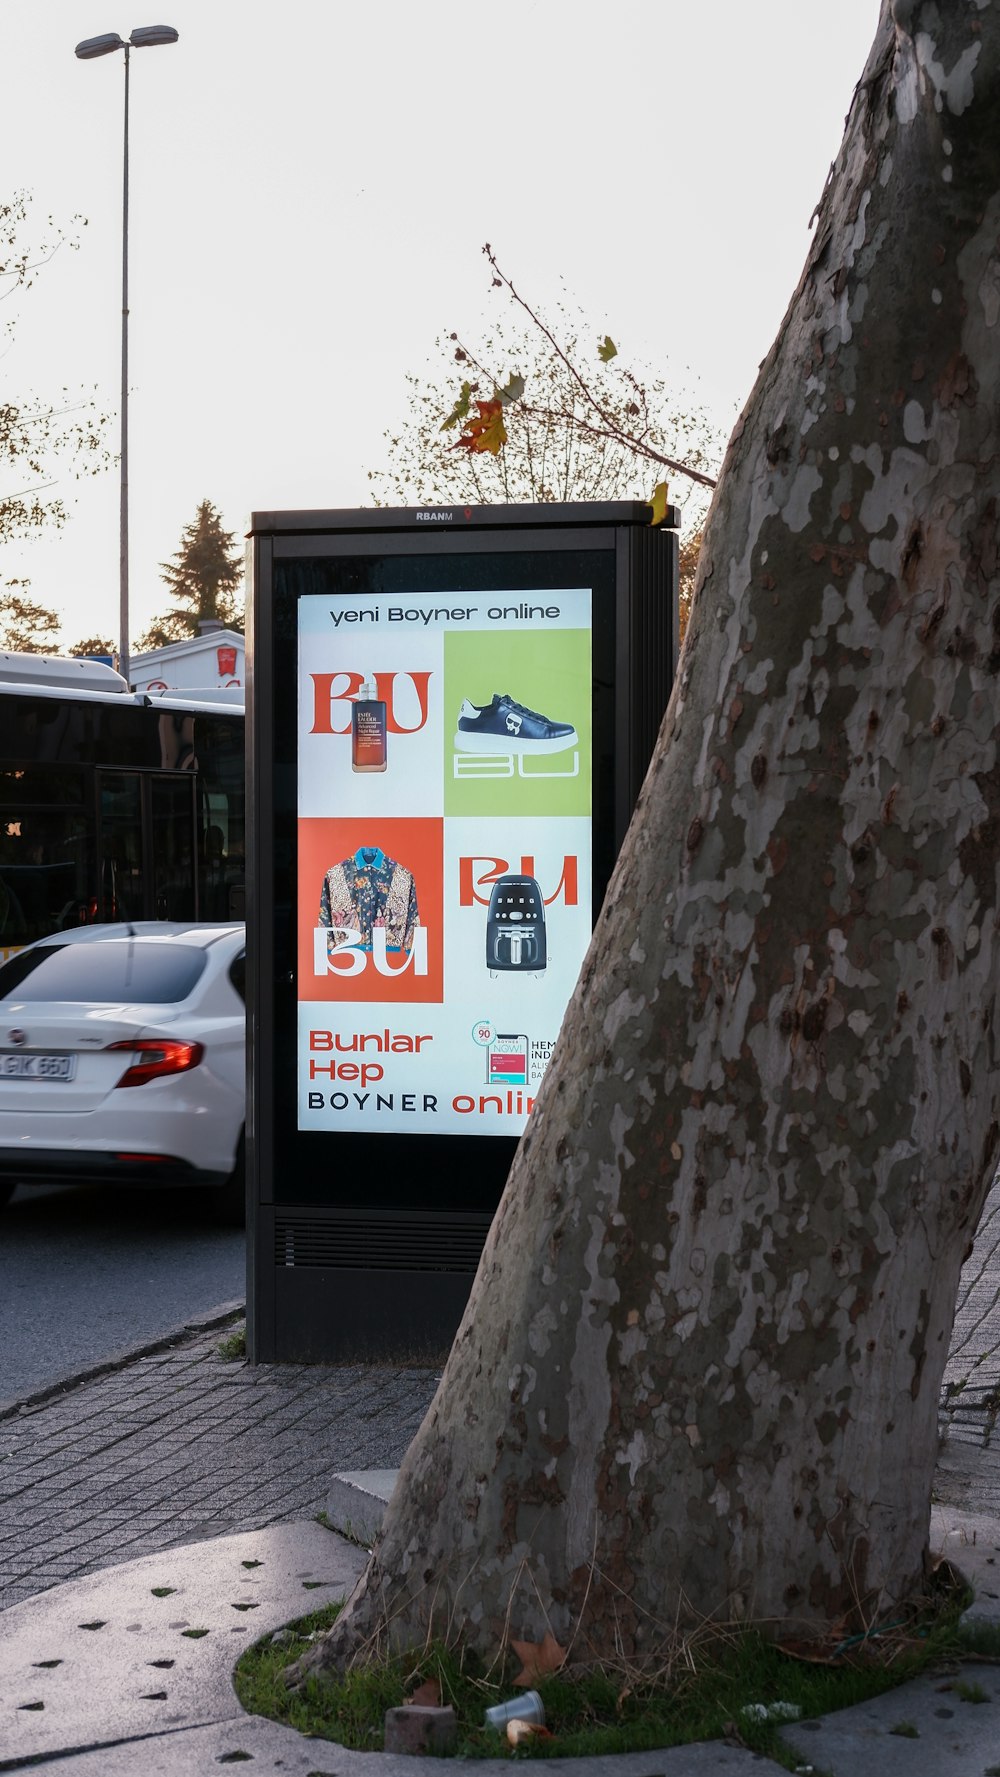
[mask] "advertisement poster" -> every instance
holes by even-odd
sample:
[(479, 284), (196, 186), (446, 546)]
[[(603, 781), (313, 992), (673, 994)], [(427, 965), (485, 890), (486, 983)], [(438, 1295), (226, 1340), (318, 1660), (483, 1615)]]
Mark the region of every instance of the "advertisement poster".
[(299, 602), (298, 733), (298, 1124), (303, 1130), (520, 1135), (534, 1100), (591, 935), (592, 601), (589, 588), (531, 593), (385, 594), (305, 598)]

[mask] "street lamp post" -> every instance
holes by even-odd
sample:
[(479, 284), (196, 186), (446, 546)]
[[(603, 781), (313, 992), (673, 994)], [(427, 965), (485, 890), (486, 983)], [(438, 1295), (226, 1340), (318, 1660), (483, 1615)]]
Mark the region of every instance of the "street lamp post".
[(90, 60), (122, 49), (125, 57), (122, 254), (121, 387), (120, 423), (121, 433), (120, 466), (120, 536), (119, 672), (129, 680), (129, 543), (128, 514), (128, 246), (129, 154), (129, 103), (130, 49), (173, 43), (178, 40), (178, 31), (170, 26), (159, 25), (133, 29), (127, 41), (114, 32), (85, 40), (76, 46), (75, 53), (79, 59)]

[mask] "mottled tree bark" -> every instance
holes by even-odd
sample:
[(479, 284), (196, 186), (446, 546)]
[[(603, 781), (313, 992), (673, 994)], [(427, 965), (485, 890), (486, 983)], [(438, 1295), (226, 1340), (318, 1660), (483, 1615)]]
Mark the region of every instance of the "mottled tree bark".
[[(521, 1144), (438, 1395), (409, 1453), (371, 1566), (314, 1665), (339, 1663), (366, 1645), (420, 1641), (429, 1624), (491, 1654), (505, 1637), (574, 1639), (574, 1654), (645, 1656), (685, 1611), (782, 1627), (870, 1618), (917, 1591), (923, 1580), (939, 1394), (960, 1265), (998, 1157), (997, 992), (1000, 828), (998, 495), (1000, 491), (1000, 5), (996, 0), (888, 1), (816, 219), (813, 249), (781, 330), (731, 442), (708, 526), (688, 642), (651, 769), (537, 1107)], [(737, 266), (719, 321), (739, 325)]]

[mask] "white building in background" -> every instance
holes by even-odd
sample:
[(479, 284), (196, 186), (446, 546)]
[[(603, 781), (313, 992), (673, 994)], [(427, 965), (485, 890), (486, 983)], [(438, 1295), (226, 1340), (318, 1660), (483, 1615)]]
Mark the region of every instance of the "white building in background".
[(135, 691), (228, 689), (244, 687), (245, 682), (245, 651), (243, 635), (226, 629), (220, 624), (215, 628), (204, 622), (199, 635), (130, 658), (130, 684)]

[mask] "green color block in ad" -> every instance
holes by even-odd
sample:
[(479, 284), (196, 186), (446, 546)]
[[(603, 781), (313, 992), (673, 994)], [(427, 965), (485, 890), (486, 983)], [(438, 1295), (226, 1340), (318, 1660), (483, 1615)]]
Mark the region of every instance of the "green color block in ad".
[[(588, 629), (514, 629), (449, 632), (444, 639), (445, 718), (443, 763), (446, 815), (590, 815), (591, 807), (592, 719), (592, 632)], [(500, 722), (494, 739), (487, 721), (485, 735), (476, 735), (474, 745), (456, 742), (458, 720), (464, 702), (481, 709), (502, 695), (556, 723), (572, 725), (576, 737), (569, 745), (541, 744), (513, 731), (520, 718), (514, 713), (509, 734)]]

